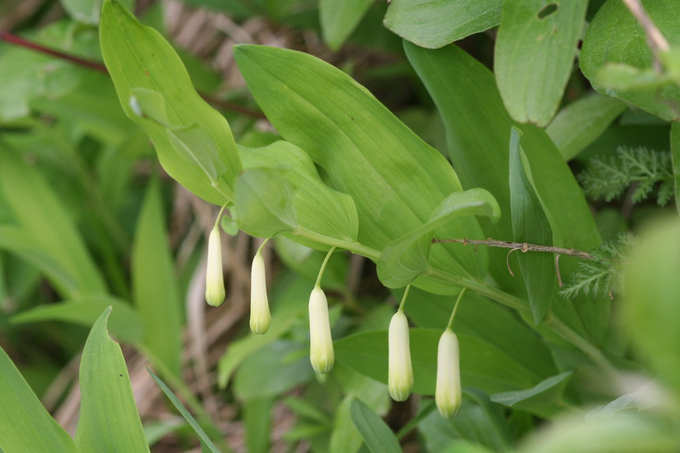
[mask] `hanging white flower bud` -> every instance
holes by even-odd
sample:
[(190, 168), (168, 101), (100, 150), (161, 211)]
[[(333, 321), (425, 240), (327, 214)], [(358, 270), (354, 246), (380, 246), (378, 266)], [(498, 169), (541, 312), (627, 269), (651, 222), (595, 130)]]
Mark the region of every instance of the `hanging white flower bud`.
[(313, 290), (310, 296), (309, 305), (310, 341), (310, 361), (315, 371), (322, 374), (330, 372), (334, 365), (334, 352), (329, 317), (327, 300), (325, 294), (321, 288), (317, 286)]
[(440, 339), (438, 349), (436, 391), (435, 396), (436, 404), (441, 415), (446, 418), (450, 418), (456, 415), (460, 408), (462, 400), (462, 394), (460, 377), (459, 354), (459, 345), (457, 337), (452, 330), (446, 329)]
[(408, 319), (401, 308), (392, 317), (389, 327), (388, 344), (389, 353), (388, 380), (388, 387), (391, 398), (397, 401), (405, 401), (409, 396), (414, 383), (410, 351)]
[(251, 302), (250, 327), (253, 333), (258, 334), (262, 334), (266, 333), (270, 326), (271, 318), (268, 301), (265, 274), (265, 264), (262, 254), (259, 250), (253, 259), (251, 273)]
[(212, 306), (218, 306), (222, 304), (225, 298), (225, 289), (223, 275), (221, 241), (220, 232), (216, 224), (209, 236), (208, 247), (208, 254), (205, 296), (207, 303)]

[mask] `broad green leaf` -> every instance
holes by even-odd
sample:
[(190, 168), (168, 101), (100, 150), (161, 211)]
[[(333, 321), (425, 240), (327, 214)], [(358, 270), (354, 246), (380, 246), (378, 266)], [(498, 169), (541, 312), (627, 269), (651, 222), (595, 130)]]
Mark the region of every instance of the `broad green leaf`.
[(671, 156), (673, 165), (674, 185), (675, 202), (677, 210), (680, 214), (680, 126), (677, 122), (673, 122), (671, 129)]
[(626, 323), (630, 330), (634, 346), (640, 358), (647, 362), (654, 371), (658, 372), (661, 380), (670, 385), (679, 395), (680, 391), (680, 367), (677, 360), (680, 351), (680, 281), (677, 277), (677, 272), (680, 267), (680, 222), (670, 219), (665, 222), (658, 223), (643, 233), (624, 271), (624, 285)]
[(571, 453), (575, 452), (588, 453), (610, 452), (625, 453), (633, 453), (672, 452), (677, 449), (677, 433), (670, 430), (657, 420), (636, 413), (622, 413), (610, 418), (596, 420), (584, 418), (581, 414), (562, 419), (526, 438), (516, 451), (520, 453)]
[(58, 453), (67, 452), (76, 453), (78, 450), (70, 436), (49, 414), (4, 350), (0, 347), (0, 450), (8, 453), (13, 452)]
[[(508, 158), (510, 128), (514, 124), (505, 109), (490, 71), (459, 48), (451, 46), (436, 50), (426, 50), (406, 43), (405, 48), (408, 58), (435, 101), (445, 121), (449, 143), (449, 153), (455, 168), (464, 168), (460, 175), (464, 188), (480, 187), (488, 190), (498, 202), (502, 213), (510, 213), (510, 202)], [(596, 226), (582, 192), (569, 168), (552, 142), (544, 131), (531, 125), (522, 125), (522, 144), (530, 165), (536, 190), (556, 223), (551, 225), (554, 233), (563, 239), (560, 246), (586, 250), (596, 247), (600, 242)], [(596, 342), (601, 341), (608, 325), (610, 301), (605, 297), (596, 299), (561, 301), (553, 307), (558, 317), (578, 333), (588, 335)], [(520, 294), (524, 291), (522, 281), (509, 275), (505, 262), (507, 250), (495, 249), (490, 251), (490, 273), (503, 289)], [(479, 219), (486, 237), (501, 239), (512, 237), (511, 215), (504, 215), (498, 223), (493, 225), (484, 219)], [(560, 266), (562, 277), (566, 279), (577, 267), (576, 259), (561, 259)], [(456, 74), (456, 83), (450, 83), (451, 74)]]
[(24, 231), (17, 227), (11, 226), (0, 226), (0, 248), (8, 251), (14, 254), (30, 263), (45, 274), (58, 291), (65, 296), (75, 296), (79, 293), (78, 288), (78, 282), (64, 270), (62, 266), (48, 255), (40, 244)]
[(137, 115), (143, 118), (149, 118), (166, 129), (167, 136), (175, 152), (181, 156), (188, 164), (198, 166), (213, 186), (218, 185), (219, 178), (226, 173), (227, 169), (222, 161), (215, 141), (207, 130), (196, 124), (185, 126), (173, 124), (172, 120), (167, 116), (169, 107), (165, 99), (159, 92), (144, 88), (135, 88), (131, 90), (130, 106)]
[(556, 413), (560, 410), (559, 405), (561, 401), (561, 396), (573, 372), (567, 371), (546, 379), (530, 389), (519, 391), (514, 391), (498, 393), (491, 395), (491, 401), (508, 406), (526, 410), (533, 413), (547, 418)]
[(162, 361), (169, 371), (178, 376), (180, 375), (182, 342), (182, 300), (177, 286), (173, 260), (165, 225), (165, 218), (158, 183), (155, 179), (148, 187), (138, 222), (132, 252), (132, 281), (134, 302), (144, 326), (144, 343), (153, 354), (156, 359)]
[[(526, 157), (520, 145), (520, 131), (513, 126), (511, 132), (510, 147), (509, 180), (511, 196), (511, 212), (513, 232), (513, 241), (518, 242), (545, 245), (553, 245), (553, 235), (549, 220), (544, 210), (538, 195), (535, 191), (531, 173), (526, 162)], [(539, 324), (549, 310), (553, 298), (557, 290), (553, 254), (536, 252), (525, 252), (521, 250), (515, 254), (519, 262), (535, 324)]]
[(241, 159), (246, 170), (257, 168), (264, 168), (286, 171), (280, 172), (293, 187), (292, 202), (295, 212), (297, 225), (305, 229), (324, 236), (350, 242), (356, 242), (358, 231), (358, 221), (356, 208), (352, 199), (349, 195), (333, 190), (321, 181), (316, 168), (308, 155), (296, 146), (284, 141), (278, 141), (268, 146), (260, 148), (239, 147)]
[[(422, 421), (418, 428), (423, 438), (428, 451), (446, 451), (446, 446), (460, 443), (464, 445), (469, 442), (476, 446), (484, 446), (496, 452), (504, 452), (509, 450), (510, 444), (510, 435), (501, 406), (492, 403), (487, 395), (478, 389), (466, 388), (463, 391), (463, 400), (460, 411), (454, 419), (445, 419), (436, 411), (432, 413)], [(459, 450), (452, 449), (454, 452)]]
[(234, 392), (238, 398), (247, 401), (253, 399), (277, 396), (288, 391), (294, 387), (310, 380), (313, 376), (313, 370), (310, 364), (308, 355), (299, 355), (304, 350), (301, 344), (286, 340), (277, 340), (254, 353), (244, 360), (236, 373), (234, 383)]
[(140, 343), (144, 334), (144, 326), (138, 314), (128, 303), (110, 296), (100, 295), (102, 296), (86, 296), (78, 300), (61, 302), (53, 304), (41, 305), (13, 316), (10, 322), (19, 324), (46, 321), (65, 321), (91, 327), (107, 307), (112, 306), (113, 310), (109, 322), (109, 326), (111, 333), (122, 341), (132, 344)]
[(296, 230), (298, 226), (293, 199), (295, 189), (285, 174), (286, 169), (251, 168), (245, 171), (236, 178), (235, 207), (232, 211), (235, 215), (238, 227), (250, 235), (269, 238), (278, 234)]
[[(533, 372), (514, 358), (511, 354), (492, 344), (465, 334), (458, 334), (460, 346), (461, 376), (463, 386), (477, 387), (489, 393), (524, 389), (532, 386), (540, 381)], [(387, 331), (382, 330), (354, 334), (335, 342), (336, 360), (380, 382), (387, 383), (387, 366), (388, 362), (387, 349)], [(437, 347), (442, 331), (438, 330), (416, 328), (410, 330), (410, 340), (414, 377), (413, 391), (425, 395), (433, 395), (435, 391)]]
[[(153, 141), (163, 168), (174, 178), (192, 192), (210, 202), (221, 205), (233, 200), (236, 175), (241, 172), (241, 165), (231, 131), (224, 117), (206, 103), (196, 92), (180, 59), (169, 43), (154, 29), (142, 25), (116, 0), (104, 0), (100, 32), (103, 57), (115, 85), (120, 102), (127, 116), (140, 125)], [(165, 109), (169, 124), (175, 127), (188, 128), (197, 127), (211, 138), (206, 146), (216, 146), (217, 156), (211, 155), (213, 166), (226, 169), (223, 175), (217, 174), (219, 181), (213, 185), (200, 165), (188, 161), (182, 151), (178, 152), (166, 128), (152, 119), (139, 116), (131, 105), (131, 96), (139, 101), (140, 89), (158, 92), (166, 102)], [(194, 136), (191, 141), (195, 154), (202, 139)]]
[(333, 51), (339, 49), (355, 28), (373, 2), (370, 0), (346, 0), (339, 2), (332, 0), (319, 0), (319, 9), (320, 19), (324, 40)]
[(374, 453), (400, 453), (402, 450), (396, 437), (388, 426), (378, 415), (359, 399), (354, 399), (351, 405), (351, 416), (354, 423), (357, 428), (361, 433), (368, 448)]
[(356, 453), (361, 447), (363, 442), (361, 433), (353, 422), (351, 411), (352, 403), (355, 399), (359, 399), (371, 410), (380, 416), (384, 416), (389, 410), (391, 403), (386, 385), (369, 378), (341, 364), (336, 364), (333, 374), (345, 393), (345, 397), (336, 411), (329, 443), (329, 453)]
[(266, 453), (270, 451), (270, 431), (272, 427), (272, 419), (275, 400), (272, 398), (256, 398), (245, 402), (243, 409), (243, 422), (245, 426), (245, 432), (247, 451), (254, 453)]
[(425, 48), (437, 48), (498, 25), (501, 19), (501, 10), (504, 0), (392, 0), (385, 16), (384, 24), (389, 29), (406, 40)]
[(112, 308), (107, 308), (94, 324), (84, 348), (80, 368), (81, 407), (76, 434), (76, 444), (80, 451), (108, 451), (143, 452), (149, 450), (134, 399), (127, 368), (120, 346), (108, 336), (106, 324)]
[(223, 163), (220, 159), (215, 142), (208, 131), (196, 125), (192, 125), (184, 128), (167, 130), (167, 134), (175, 151), (189, 163), (198, 165), (203, 171), (213, 185), (217, 185), (219, 179), (227, 170)]
[(146, 88), (131, 88), (130, 93), (129, 104), (132, 110), (137, 116), (150, 119), (162, 126), (168, 127), (172, 127), (168, 114), (168, 107), (165, 99), (160, 92)]
[[(425, 223), (438, 204), (451, 193), (462, 191), (457, 176), (441, 154), (423, 142), (369, 93), (343, 72), (310, 55), (284, 49), (247, 45), (234, 48), (237, 63), (255, 98), (274, 126), (285, 139), (301, 148), (326, 171), (334, 188), (351, 196), (355, 203), (359, 221), (358, 241), (375, 252), (363, 252), (376, 261), (381, 249), (394, 240)], [(433, 267), (446, 269), (454, 274), (474, 274), (481, 277), (487, 272), (479, 266), (480, 258), (471, 250), (461, 250), (453, 256), (443, 247), (432, 252)], [(482, 237), (476, 219), (465, 217), (453, 220), (441, 233), (447, 237)]]
[(105, 284), (72, 219), (41, 173), (27, 164), (11, 151), (4, 149), (0, 153), (0, 188), (25, 236), (34, 244), (38, 245), (76, 284), (75, 291), (64, 294), (65, 297), (74, 298), (87, 293), (106, 293)]
[(170, 400), (180, 413), (193, 429), (194, 431), (200, 438), (203, 446), (208, 449), (209, 452), (215, 453), (219, 453), (219, 451), (212, 441), (194, 418), (174, 394), (170, 388), (147, 367), (147, 370), (156, 383)]
[(427, 271), (430, 267), (428, 260), (433, 238), (436, 230), (455, 217), (473, 215), (486, 216), (496, 221), (500, 218), (500, 208), (491, 194), (483, 189), (471, 189), (464, 192), (457, 192), (444, 199), (432, 214), (428, 222), (389, 244), (381, 254), (377, 269), (379, 278), (384, 285), (391, 288), (402, 287), (408, 285), (421, 274)]
[[(653, 66), (653, 59), (642, 28), (621, 0), (608, 0), (605, 4), (600, 8), (591, 23), (583, 43), (580, 59), (581, 70), (590, 81), (595, 89), (603, 94), (619, 98), (666, 120), (678, 119), (680, 112), (677, 106), (680, 102), (680, 86), (676, 84), (667, 84), (661, 87), (651, 86), (627, 90), (603, 85), (602, 82), (622, 81), (634, 83), (641, 77), (648, 79), (652, 75), (652, 82), (658, 78), (651, 70)], [(680, 29), (676, 26), (680, 18), (680, 10), (674, 2), (649, 0), (642, 0), (643, 7), (652, 21), (671, 45), (680, 45)], [(610, 80), (600, 80), (601, 70)]]
[(565, 161), (568, 161), (575, 157), (589, 145), (595, 141), (619, 115), (625, 111), (627, 107), (625, 103), (614, 98), (593, 93), (577, 100), (561, 110), (545, 130), (559, 150)]
[[(61, 4), (69, 15), (75, 20), (96, 26), (99, 22), (102, 5), (102, 0), (60, 0)], [(124, 7), (129, 10), (133, 9), (134, 4), (134, 0), (119, 0)]]
[(271, 326), (266, 335), (260, 335), (252, 334), (244, 338), (232, 342), (221, 358), (218, 365), (218, 386), (223, 389), (227, 384), (236, 368), (248, 357), (267, 345), (276, 340), (290, 329), (292, 325), (306, 313), (308, 298), (313, 285), (298, 276), (290, 277), (281, 281), (279, 285), (270, 296), (272, 318), (276, 320)]
[(543, 127), (549, 124), (558, 109), (567, 82), (571, 74), (578, 43), (584, 23), (588, 0), (506, 0), (503, 6), (501, 20), (496, 42), (494, 60), (494, 70), (500, 93), (511, 117), (522, 123), (531, 122)]

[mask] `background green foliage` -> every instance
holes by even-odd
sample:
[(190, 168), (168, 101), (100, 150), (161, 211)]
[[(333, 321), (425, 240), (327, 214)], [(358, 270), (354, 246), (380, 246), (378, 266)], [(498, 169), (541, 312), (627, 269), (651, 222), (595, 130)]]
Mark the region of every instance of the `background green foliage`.
[[(99, 0), (32, 1), (1, 5), (0, 60), (0, 411), (0, 449), (5, 452), (48, 451), (261, 451), (298, 449), (319, 452), (397, 451), (677, 451), (678, 317), (680, 134), (677, 124), (680, 86), (679, 7), (671, 2), (641, 1), (666, 44), (650, 47), (644, 30), (622, 0), (394, 0), (388, 5), (368, 1), (276, 0), (162, 2)], [(440, 418), (434, 404), (437, 344), (461, 288), (467, 288), (453, 326), (459, 340), (464, 405), (454, 421)], [(391, 403), (387, 390), (387, 325), (407, 284), (413, 284), (406, 302), (416, 393), (405, 403)], [(337, 363), (330, 375), (316, 376), (309, 363), (307, 300), (326, 252), (336, 246), (321, 283), (328, 295)], [(273, 325), (264, 336), (247, 332), (250, 261), (264, 238)], [(203, 302), (206, 238), (221, 206), (227, 302), (211, 308)], [(510, 241), (562, 248), (560, 254), (434, 242), (445, 238)]]

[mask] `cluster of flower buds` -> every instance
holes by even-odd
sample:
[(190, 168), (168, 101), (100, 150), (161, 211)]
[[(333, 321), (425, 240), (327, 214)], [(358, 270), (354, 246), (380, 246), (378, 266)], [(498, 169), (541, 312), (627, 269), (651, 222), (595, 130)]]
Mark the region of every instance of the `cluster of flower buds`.
[[(257, 252), (252, 262), (251, 277), (251, 304), (250, 327), (255, 334), (263, 334), (267, 332), (271, 323), (271, 318), (268, 301), (266, 283), (265, 265), (262, 252), (263, 245)], [(222, 304), (225, 298), (225, 290), (222, 261), (221, 237), (217, 221), (209, 236), (208, 245), (208, 253), (205, 298), (207, 303), (212, 306), (218, 306)]]
[[(388, 389), (393, 401), (405, 401), (410, 395), (414, 382), (410, 352), (408, 320), (404, 312), (403, 307), (408, 291), (408, 289), (398, 311), (394, 314), (390, 322), (388, 334)], [(435, 401), (441, 415), (446, 418), (450, 418), (456, 415), (460, 408), (462, 400), (459, 359), (459, 346), (457, 337), (450, 327), (455, 313), (454, 309), (449, 325), (441, 336), (438, 346), (437, 365), (437, 374), (435, 394)]]

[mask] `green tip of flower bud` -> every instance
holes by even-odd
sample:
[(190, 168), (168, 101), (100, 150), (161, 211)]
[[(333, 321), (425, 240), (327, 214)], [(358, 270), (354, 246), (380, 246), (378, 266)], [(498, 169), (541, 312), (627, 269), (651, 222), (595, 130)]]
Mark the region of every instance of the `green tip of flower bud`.
[(329, 372), (333, 369), (335, 359), (329, 317), (327, 300), (324, 292), (319, 287), (315, 287), (310, 295), (309, 306), (310, 340), (310, 361), (314, 370), (318, 373), (324, 374)]
[(258, 334), (262, 334), (266, 333), (270, 326), (271, 322), (271, 316), (269, 308), (266, 286), (265, 263), (260, 251), (254, 257), (251, 270), (251, 302), (250, 327), (253, 333)]
[(459, 411), (462, 401), (462, 392), (460, 378), (459, 353), (459, 345), (457, 337), (449, 328), (441, 336), (438, 347), (437, 372), (435, 399), (439, 411), (442, 416), (446, 418), (454, 417)]
[(389, 362), (388, 369), (388, 387), (390, 395), (395, 401), (405, 401), (410, 395), (414, 380), (410, 353), (408, 320), (402, 309), (393, 315), (390, 323), (388, 335)]
[(221, 240), (219, 229), (216, 225), (209, 235), (208, 248), (208, 253), (205, 297), (207, 303), (212, 306), (218, 306), (222, 304), (225, 298), (225, 289), (223, 275)]

